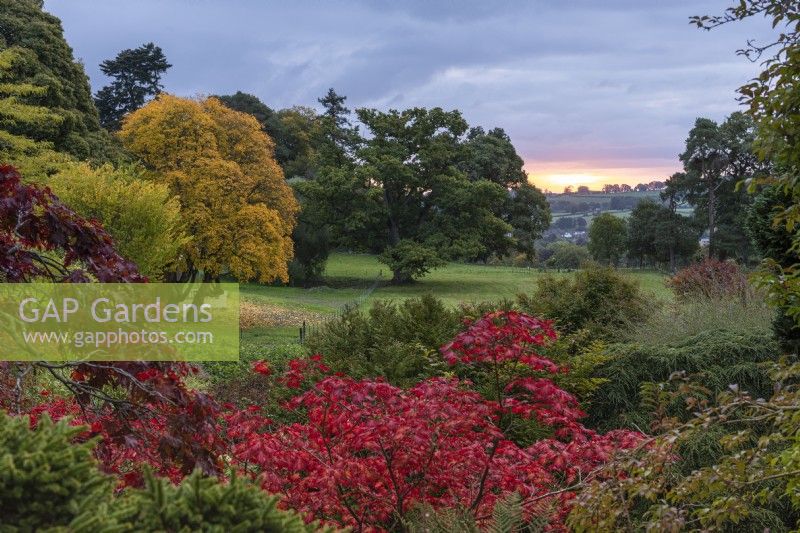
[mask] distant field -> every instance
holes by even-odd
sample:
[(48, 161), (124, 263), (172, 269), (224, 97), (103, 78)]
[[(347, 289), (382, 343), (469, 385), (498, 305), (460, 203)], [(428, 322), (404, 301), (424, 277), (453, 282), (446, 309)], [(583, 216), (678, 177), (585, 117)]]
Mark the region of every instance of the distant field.
[[(551, 214), (553, 221), (561, 218), (580, 217), (586, 220), (588, 226), (597, 215), (593, 213), (589, 214), (577, 213), (559, 212)], [(611, 209), (602, 211), (604, 213), (609, 213), (615, 216), (625, 219), (630, 217), (632, 210), (609, 210)], [(687, 217), (691, 216), (693, 212), (693, 208), (689, 207), (681, 207), (676, 209), (676, 212), (681, 215)]]
[[(518, 292), (532, 292), (543, 273), (535, 269), (451, 263), (446, 267), (436, 270), (416, 283), (408, 286), (395, 286), (388, 284), (391, 274), (374, 256), (354, 254), (333, 254), (328, 262), (323, 286), (306, 289), (301, 288), (245, 284), (241, 285), (242, 300), (266, 309), (275, 317), (274, 327), (257, 329), (265, 341), (274, 337), (291, 339), (304, 320), (314, 323), (336, 314), (343, 306), (356, 302), (365, 305), (377, 299), (403, 299), (430, 293), (453, 305), (465, 302), (490, 301), (514, 297)], [(664, 274), (650, 271), (630, 271), (626, 274), (637, 280), (644, 289), (663, 299), (671, 297), (664, 285)]]
[[(589, 225), (599, 213), (609, 213), (626, 220), (631, 214), (633, 206), (642, 200), (649, 199), (660, 202), (660, 191), (650, 191), (638, 192), (634, 191), (623, 193), (606, 193), (596, 192), (580, 194), (576, 193), (570, 194), (551, 194), (547, 197), (552, 209), (552, 217), (554, 221), (561, 218), (574, 217), (583, 217)], [(613, 199), (634, 199), (622, 207), (616, 202), (618, 209), (611, 209)], [(693, 208), (686, 206), (677, 208), (678, 213), (684, 216), (691, 216)]]
[(593, 192), (587, 193), (555, 194), (548, 195), (548, 200), (562, 201), (570, 203), (593, 202), (601, 202), (606, 201), (610, 202), (611, 198), (626, 198), (631, 197), (644, 199), (649, 198), (656, 200), (660, 199), (660, 191), (630, 191), (632, 192), (612, 193)]

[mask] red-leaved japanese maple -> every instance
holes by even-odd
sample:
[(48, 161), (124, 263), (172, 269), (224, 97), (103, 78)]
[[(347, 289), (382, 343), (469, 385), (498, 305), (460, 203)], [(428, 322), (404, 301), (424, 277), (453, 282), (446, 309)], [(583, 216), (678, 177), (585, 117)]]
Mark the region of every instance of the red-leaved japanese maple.
[[(622, 431), (600, 436), (580, 424), (581, 413), (576, 399), (544, 377), (516, 378), (501, 384), (498, 365), (524, 365), (535, 372), (555, 373), (563, 370), (535, 351), (556, 337), (550, 323), (519, 313), (496, 312), (482, 317), (441, 350), (452, 364), (481, 364), (498, 370), (497, 399), (486, 399), (470, 388), (471, 383), (436, 377), (404, 390), (380, 380), (359, 380), (329, 375), (289, 402), (287, 408), (305, 410), (306, 421), (269, 430), (234, 434), (233, 454), (247, 472), (256, 467), (265, 490), (284, 495), (283, 505), (302, 511), (313, 518), (366, 531), (398, 528), (413, 507), (424, 502), (436, 507), (457, 506), (470, 510), (479, 520), (491, 514), (496, 500), (511, 492), (519, 492), (528, 512), (543, 515), (553, 528), (559, 528), (573, 494), (567, 487), (594, 470), (616, 450), (633, 446), (639, 439), (638, 434)], [(552, 429), (553, 436), (524, 449), (505, 437), (502, 419), (514, 416), (526, 417)], [(270, 423), (251, 411), (249, 427), (267, 427)], [(308, 366), (308, 360), (291, 365), (291, 382), (298, 383), (297, 369)]]
[[(83, 437), (101, 436), (95, 450), (103, 470), (119, 476), (122, 485), (138, 485), (142, 480), (142, 467), (146, 465), (158, 474), (177, 482), (197, 468), (214, 475), (222, 470), (221, 458), (227, 451), (227, 440), (220, 428), (221, 413), (218, 404), (209, 396), (187, 388), (183, 378), (196, 370), (192, 366), (179, 363), (128, 362), (111, 365), (88, 363), (75, 366), (67, 383), (68, 387), (75, 387), (72, 396), (64, 398), (49, 398), (28, 411), (33, 426), (44, 412), (55, 420), (68, 416), (74, 425), (86, 425), (89, 429)], [(117, 392), (113, 397), (103, 392), (112, 390)]]

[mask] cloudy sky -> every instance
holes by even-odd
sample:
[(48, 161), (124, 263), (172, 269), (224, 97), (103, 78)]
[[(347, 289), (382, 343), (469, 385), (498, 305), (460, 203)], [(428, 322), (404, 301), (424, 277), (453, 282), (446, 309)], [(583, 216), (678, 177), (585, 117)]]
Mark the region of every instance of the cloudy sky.
[(719, 13), (733, 0), (420, 0), (416, 1), (362, 0), (295, 0), (291, 2), (251, 0), (45, 0), (46, 9), (62, 19), (68, 41), (85, 65), (95, 91), (106, 82), (96, 65), (120, 51), (152, 40), (163, 48), (173, 67), (164, 78), (165, 90), (178, 95), (221, 94), (242, 90), (256, 95), (273, 108), (317, 105), (316, 99), (330, 87), (347, 96), (349, 107), (405, 108), (415, 106), (459, 108), (471, 125), (506, 128), (536, 185), (554, 190), (572, 185), (659, 180), (678, 170), (677, 155), (696, 116), (721, 119), (737, 108), (735, 89), (757, 73), (757, 66), (734, 54), (750, 38), (770, 35), (763, 19), (706, 32), (688, 26), (689, 15)]

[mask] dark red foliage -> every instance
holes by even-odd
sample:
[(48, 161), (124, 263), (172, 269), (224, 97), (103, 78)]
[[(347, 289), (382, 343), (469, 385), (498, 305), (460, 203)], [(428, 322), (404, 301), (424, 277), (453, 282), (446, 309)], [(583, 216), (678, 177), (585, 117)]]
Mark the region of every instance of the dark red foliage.
[[(429, 379), (405, 390), (379, 380), (356, 380), (331, 373), (319, 354), (290, 362), (284, 375), (274, 379), (266, 361), (254, 362), (253, 369), (261, 378), (302, 392), (284, 406), (303, 421), (278, 426), (255, 406), (245, 410), (221, 409), (212, 398), (187, 388), (183, 380), (194, 368), (181, 363), (68, 363), (62, 366), (38, 363), (73, 393), (70, 398), (57, 398), (42, 390), (42, 403), (27, 411), (34, 425), (45, 411), (55, 418), (70, 417), (89, 428), (81, 438), (101, 436), (96, 452), (105, 469), (118, 475), (121, 485), (140, 483), (144, 464), (176, 482), (196, 467), (220, 475), (225, 463), (259, 479), (265, 489), (283, 495), (282, 504), (314, 518), (363, 531), (398, 529), (409, 511), (422, 502), (438, 507), (459, 505), (471, 511), (479, 521), (489, 516), (497, 500), (514, 491), (522, 496), (526, 513), (540, 515), (552, 529), (561, 529), (578, 480), (588, 477), (617, 450), (635, 446), (642, 436), (624, 430), (600, 436), (579, 423), (583, 415), (576, 399), (544, 376), (566, 371), (537, 352), (556, 337), (551, 322), (515, 312), (496, 312), (480, 318), (441, 350), (449, 364), (480, 365), (498, 377), (494, 393), (489, 400), (471, 389), (471, 382), (442, 378)], [(43, 277), (56, 281), (144, 281), (134, 266), (118, 256), (108, 235), (94, 222), (83, 220), (45, 190), (22, 184), (14, 168), (0, 166), (0, 244), (5, 250), (0, 269), (7, 281), (28, 281)], [(524, 448), (506, 437), (506, 422), (516, 419), (536, 423), (553, 435)], [(39, 254), (54, 251), (64, 253), (61, 265)]]
[(269, 365), (266, 361), (260, 360), (253, 363), (252, 366), (253, 371), (259, 374), (265, 375), (269, 375), (272, 373), (271, 369)]
[(676, 294), (680, 298), (725, 298), (729, 297), (742, 298), (746, 297), (750, 289), (746, 275), (736, 263), (731, 261), (722, 261), (712, 258), (706, 258), (701, 262), (695, 263), (681, 270), (668, 280), (667, 284)]
[[(72, 398), (55, 398), (30, 410), (31, 421), (34, 425), (42, 413), (48, 413), (54, 420), (71, 415), (74, 424), (90, 426), (91, 434), (103, 437), (95, 450), (106, 472), (119, 475), (124, 484), (138, 484), (141, 480), (141, 466), (148, 465), (156, 472), (177, 481), (197, 468), (209, 473), (218, 473), (221, 469), (220, 459), (227, 449), (227, 442), (219, 427), (221, 415), (219, 406), (208, 395), (188, 390), (182, 380), (193, 368), (183, 364), (133, 362), (108, 365), (88, 363), (75, 368), (68, 386), (74, 390)], [(114, 389), (117, 393), (115, 398), (103, 397), (102, 391)]]
[[(58, 200), (48, 189), (22, 183), (20, 174), (12, 166), (0, 166), (0, 272), (6, 281), (13, 282), (31, 281), (43, 277), (53, 281), (83, 282), (90, 281), (90, 275), (102, 282), (138, 282), (146, 280), (138, 272), (136, 266), (119, 255), (115, 249), (111, 238), (97, 221), (83, 219)], [(63, 260), (58, 262), (41, 252), (62, 252)]]
[[(187, 389), (182, 379), (195, 369), (183, 363), (126, 362), (106, 364), (88, 362), (56, 364), (37, 362), (32, 365), (48, 372), (73, 394), (70, 398), (49, 398), (43, 393), (46, 403), (30, 408), (21, 401), (20, 386), (8, 387), (9, 394), (0, 394), (0, 405), (14, 412), (30, 412), (34, 423), (41, 412), (48, 412), (55, 418), (74, 415), (76, 423), (85, 423), (103, 437), (97, 453), (107, 470), (120, 474), (130, 481), (140, 465), (147, 462), (163, 474), (174, 478), (200, 468), (207, 472), (219, 472), (219, 458), (224, 450), (216, 425), (218, 407), (210, 397)], [(26, 282), (40, 280), (59, 282), (146, 282), (134, 264), (124, 259), (115, 249), (111, 238), (98, 222), (82, 218), (62, 203), (47, 189), (23, 183), (18, 172), (11, 166), (0, 166), (0, 279), (9, 282)], [(0, 363), (0, 380), (11, 383), (20, 382), (20, 376), (30, 376), (26, 364)]]
[[(642, 435), (624, 430), (599, 435), (580, 424), (581, 412), (574, 398), (545, 378), (529, 377), (513, 379), (502, 387), (500, 401), (488, 400), (473, 390), (469, 382), (435, 377), (404, 390), (380, 380), (357, 380), (329, 373), (320, 356), (316, 356), (291, 362), (275, 382), (305, 390), (287, 403), (284, 408), (304, 415), (301, 423), (277, 425), (258, 408), (219, 411), (213, 402), (184, 388), (181, 374), (170, 368), (145, 366), (125, 370), (135, 381), (125, 382), (125, 377), (95, 376), (96, 369), (79, 366), (73, 370), (72, 379), (102, 388), (110, 384), (127, 390), (127, 397), (148, 410), (128, 419), (118, 417), (119, 409), (85, 410), (75, 400), (52, 399), (32, 410), (33, 423), (44, 410), (56, 418), (68, 416), (91, 427), (85, 436), (101, 435), (98, 454), (106, 469), (119, 475), (123, 484), (139, 483), (141, 466), (147, 464), (176, 482), (194, 466), (217, 468), (223, 457), (243, 474), (257, 476), (265, 490), (282, 495), (282, 505), (305, 513), (307, 517), (366, 532), (398, 529), (409, 511), (424, 502), (436, 507), (459, 506), (470, 510), (480, 522), (490, 515), (496, 502), (512, 491), (521, 494), (526, 514), (542, 517), (552, 530), (561, 530), (578, 482), (590, 476), (617, 451), (638, 445)], [(521, 365), (547, 372), (562, 371), (533, 350), (552, 339), (548, 323), (517, 314), (493, 313), (478, 321), (442, 351), (451, 350), (458, 360), (461, 349), (470, 351), (469, 364), (498, 365)], [(525, 417), (553, 430), (553, 436), (523, 448), (507, 438), (501, 423), (510, 416)], [(256, 362), (253, 369), (265, 379), (273, 379), (265, 362)], [(150, 392), (129, 389), (137, 383), (154, 387)], [(483, 354), (470, 339), (481, 339)], [(521, 331), (525, 324), (534, 331)]]

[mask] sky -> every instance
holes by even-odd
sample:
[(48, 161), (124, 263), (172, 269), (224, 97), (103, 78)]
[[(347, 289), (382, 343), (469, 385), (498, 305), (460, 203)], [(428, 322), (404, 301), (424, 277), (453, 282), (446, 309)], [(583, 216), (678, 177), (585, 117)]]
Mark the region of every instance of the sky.
[(416, 106), (460, 109), (470, 125), (505, 128), (522, 159), (533, 183), (542, 188), (560, 192), (566, 185), (598, 187), (605, 183), (636, 183), (665, 179), (680, 168), (677, 156), (695, 119), (700, 116), (721, 120), (738, 108), (735, 89), (757, 74), (759, 67), (734, 53), (751, 38), (767, 39), (770, 34), (765, 20), (754, 20), (705, 32), (688, 25), (689, 15), (718, 14), (734, 0), (294, 0), (290, 2), (261, 0), (45, 0), (45, 9), (62, 19), (67, 40), (85, 66), (95, 92), (107, 82), (97, 65), (121, 50), (152, 41), (161, 46), (173, 66), (163, 78), (166, 92), (186, 96), (250, 92), (275, 109), (300, 105), (318, 107), (317, 99), (331, 87), (348, 98), (347, 106), (403, 109)]

